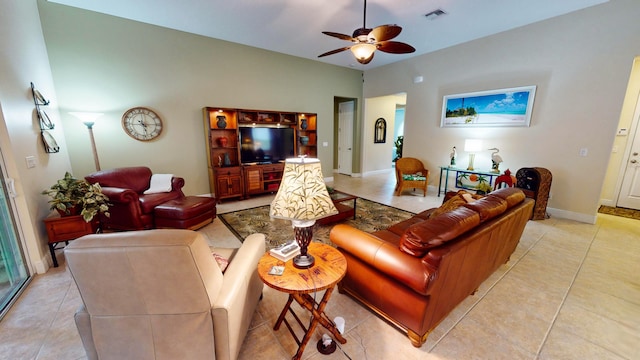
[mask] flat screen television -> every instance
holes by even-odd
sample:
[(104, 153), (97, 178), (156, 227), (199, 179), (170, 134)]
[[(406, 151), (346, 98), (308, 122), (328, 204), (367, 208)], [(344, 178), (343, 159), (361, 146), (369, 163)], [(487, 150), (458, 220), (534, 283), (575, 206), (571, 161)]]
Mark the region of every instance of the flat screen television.
[(256, 163), (261, 164), (276, 163), (295, 156), (295, 138), (294, 129), (290, 128), (262, 127), (240, 127), (241, 162), (244, 164), (251, 164)]

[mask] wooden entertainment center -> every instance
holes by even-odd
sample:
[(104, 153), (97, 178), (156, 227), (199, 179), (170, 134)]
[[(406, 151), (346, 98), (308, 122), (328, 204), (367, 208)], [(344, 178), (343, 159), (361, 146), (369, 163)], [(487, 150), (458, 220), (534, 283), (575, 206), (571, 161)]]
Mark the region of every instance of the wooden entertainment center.
[(317, 156), (317, 114), (288, 112), (204, 107), (203, 111), (210, 186), (211, 192), (215, 194), (218, 201), (229, 198), (238, 198), (243, 199), (253, 195), (278, 191), (284, 168), (283, 160), (246, 162), (248, 152), (256, 152), (251, 150), (260, 145), (250, 143), (250, 139), (246, 138), (243, 145), (241, 135), (242, 129), (260, 128), (271, 129), (290, 129), (289, 133), (293, 130), (293, 154), (287, 154), (297, 156), (303, 154), (313, 158)]

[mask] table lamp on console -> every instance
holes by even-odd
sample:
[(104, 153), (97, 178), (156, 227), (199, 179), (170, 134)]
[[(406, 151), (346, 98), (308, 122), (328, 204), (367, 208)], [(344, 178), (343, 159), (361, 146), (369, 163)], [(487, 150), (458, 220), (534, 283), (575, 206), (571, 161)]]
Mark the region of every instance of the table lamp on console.
[(313, 226), (318, 219), (338, 213), (328, 192), (322, 175), (321, 164), (318, 159), (301, 157), (286, 159), (284, 171), (280, 187), (270, 207), (270, 217), (291, 220), (294, 228), (295, 239), (300, 247), (300, 254), (293, 258), (293, 265), (298, 268), (311, 268), (315, 262), (313, 256), (307, 253), (307, 248), (312, 239)]

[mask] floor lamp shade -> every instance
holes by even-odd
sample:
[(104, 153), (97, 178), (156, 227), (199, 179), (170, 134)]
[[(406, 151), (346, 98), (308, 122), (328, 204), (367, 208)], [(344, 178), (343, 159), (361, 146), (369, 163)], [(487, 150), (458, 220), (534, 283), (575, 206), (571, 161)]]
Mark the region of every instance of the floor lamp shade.
[(278, 191), (270, 207), (270, 217), (291, 220), (294, 227), (295, 237), (301, 249), (301, 254), (294, 258), (294, 266), (305, 268), (313, 266), (314, 262), (313, 257), (307, 253), (307, 247), (312, 237), (312, 227), (317, 219), (338, 213), (324, 183), (320, 160), (311, 158), (294, 158), (286, 160), (282, 180)]

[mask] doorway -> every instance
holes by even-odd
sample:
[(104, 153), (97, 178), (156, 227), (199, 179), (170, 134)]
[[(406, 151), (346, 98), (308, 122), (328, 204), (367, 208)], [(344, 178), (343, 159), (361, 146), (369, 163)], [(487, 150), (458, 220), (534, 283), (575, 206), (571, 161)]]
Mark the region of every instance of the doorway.
[(0, 149), (0, 242), (0, 319), (5, 314), (9, 306), (27, 283), (29, 278), (24, 255), (19, 241), (17, 223), (15, 217), (13, 198), (15, 194), (13, 187), (13, 180), (8, 177), (5, 170), (4, 158)]
[(636, 103), (636, 107), (633, 118), (635, 123), (632, 128), (636, 127), (633, 135), (632, 133), (631, 143), (631, 147), (627, 157), (625, 158), (624, 173), (621, 187), (616, 206), (638, 210), (640, 210), (640, 125), (640, 97), (638, 97), (638, 101)]
[(341, 102), (338, 105), (338, 163), (337, 170), (339, 174), (352, 175), (353, 159), (353, 128), (355, 113), (355, 103), (354, 99), (349, 101)]

